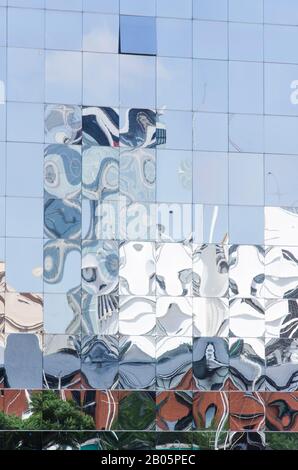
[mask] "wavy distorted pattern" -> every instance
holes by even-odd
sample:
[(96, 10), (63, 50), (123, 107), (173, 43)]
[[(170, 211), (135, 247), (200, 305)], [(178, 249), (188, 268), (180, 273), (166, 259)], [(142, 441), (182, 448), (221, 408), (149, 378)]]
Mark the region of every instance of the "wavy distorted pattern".
[(65, 265), (66, 259), (70, 253), (74, 251), (81, 252), (81, 242), (73, 240), (55, 239), (46, 242), (44, 246), (44, 281), (49, 284), (52, 284), (60, 282), (63, 276)]
[(139, 149), (137, 150), (121, 151), (120, 158), (120, 193), (127, 198), (128, 203), (130, 202), (155, 201), (156, 171), (155, 153), (149, 150)]
[(45, 138), (47, 143), (68, 144), (81, 144), (82, 136), (82, 114), (80, 106), (62, 105), (45, 105)]
[(75, 239), (80, 238), (81, 232), (81, 205), (79, 200), (72, 200), (48, 199), (44, 205), (44, 231), (46, 237), (56, 239), (60, 238), (65, 239)]
[(81, 358), (82, 386), (87, 389), (91, 388), (96, 389), (112, 389), (116, 387), (118, 379), (118, 371), (119, 367), (118, 362), (118, 340), (113, 336), (82, 336)]
[(89, 146), (98, 145), (108, 147), (119, 147), (119, 114), (115, 109), (108, 107), (83, 107), (82, 123), (83, 127), (83, 144)]
[(127, 110), (124, 126), (120, 129), (120, 145), (127, 147), (143, 147), (154, 148), (156, 145), (156, 125), (157, 115), (154, 110), (146, 109), (136, 109), (132, 108), (132, 109)]
[(45, 147), (44, 158), (44, 183), (45, 197), (48, 198), (48, 197), (60, 199), (72, 199), (76, 198), (80, 195), (82, 175), (82, 164), (80, 147), (54, 144), (52, 144)]
[(119, 153), (117, 149), (105, 148), (93, 146), (83, 149), (83, 165), (82, 186), (83, 196), (91, 200), (113, 199), (113, 196), (116, 196), (119, 190)]

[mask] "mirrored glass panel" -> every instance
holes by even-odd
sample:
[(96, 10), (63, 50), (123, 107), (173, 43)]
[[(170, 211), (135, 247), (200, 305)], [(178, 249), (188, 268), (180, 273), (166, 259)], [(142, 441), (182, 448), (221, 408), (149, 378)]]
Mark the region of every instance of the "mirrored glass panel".
[(8, 46), (13, 47), (19, 47), (42, 48), (44, 45), (44, 11), (42, 10), (12, 8), (8, 8)]
[(228, 157), (226, 153), (202, 152), (195, 152), (193, 158), (193, 199), (195, 203), (218, 204), (228, 204)]
[(264, 0), (264, 21), (265, 23), (294, 25), (298, 25), (298, 5), (294, 4), (291, 0), (284, 0), (282, 3), (277, 0)]
[(7, 177), (7, 184), (6, 188), (7, 196), (32, 197), (43, 197), (43, 144), (19, 143), (7, 143), (7, 167), (6, 171)]
[[(179, 151), (157, 150), (157, 183), (156, 190), (157, 188), (156, 197), (158, 202), (183, 202), (187, 203), (192, 201), (192, 152), (184, 151)], [(170, 177), (171, 185), (168, 184)]]
[(157, 10), (157, 16), (167, 17), (190, 18), (192, 15), (192, 0), (184, 0), (182, 4), (179, 0), (156, 0)]
[[(156, 20), (154, 17), (136, 16), (130, 16), (120, 15), (120, 52), (124, 54), (156, 55)], [(138, 41), (134, 40), (137, 36)]]
[(223, 21), (227, 20), (228, 10), (228, 0), (193, 0), (193, 17), (197, 19), (212, 20), (223, 20)]
[(298, 64), (298, 53), (295, 44), (297, 40), (298, 32), (297, 28), (294, 26), (268, 25), (264, 25), (264, 57), (267, 62), (290, 63)]
[(156, 14), (156, 8), (155, 1), (141, 0), (120, 0), (120, 12), (121, 14), (130, 15), (153, 16)]
[(7, 77), (8, 81), (7, 94), (7, 99), (14, 101), (43, 102), (44, 98), (44, 55), (42, 51), (33, 49), (9, 48), (8, 50), (7, 63)]
[(119, 29), (119, 20), (118, 16), (114, 15), (90, 14), (83, 14), (83, 49), (86, 51), (118, 53)]
[[(193, 122), (193, 150), (226, 152), (228, 149), (228, 115), (220, 113), (194, 113)], [(217, 129), (216, 139), (214, 139), (214, 129)]]
[(77, 50), (81, 50), (82, 46), (82, 13), (50, 11), (46, 11), (45, 18), (45, 45), (47, 49)]
[(195, 21), (193, 23), (193, 57), (205, 59), (218, 59), (227, 60), (228, 56), (228, 36), (227, 23), (223, 22)]
[(228, 112), (228, 67), (227, 62), (214, 60), (195, 60), (193, 63), (193, 108), (198, 111), (217, 112)]
[(230, 60), (255, 61), (261, 62), (263, 59), (263, 26), (256, 24), (234, 23), (230, 22), (229, 25), (229, 56)]
[(156, 65), (155, 58), (142, 56), (130, 55), (120, 55), (120, 103), (122, 107), (135, 107), (140, 108), (145, 107), (154, 108), (156, 100)]
[(255, 245), (264, 243), (264, 211), (263, 207), (233, 206), (229, 206), (229, 234), (230, 242), (234, 244)]
[(236, 62), (230, 62), (229, 67), (229, 109), (230, 113), (246, 113), (261, 114), (263, 111), (263, 64), (243, 62), (234, 61)]
[[(162, 18), (157, 18), (157, 53), (159, 56), (188, 57), (192, 57), (192, 22), (189, 20), (185, 20)], [(177, 37), (179, 38), (177, 42)]]
[[(263, 19), (263, 0), (251, 0), (248, 2), (239, 2), (239, 0), (229, 0), (229, 21), (238, 21), (250, 23), (262, 23)], [(264, 20), (267, 22), (267, 19)]]
[(289, 155), (265, 155), (265, 201), (266, 205), (276, 206), (295, 207), (298, 205), (298, 190), (295, 177), (296, 167), (298, 172), (298, 157)]
[[(84, 84), (83, 93), (83, 104), (93, 106), (119, 106), (119, 60), (116, 54), (106, 54), (84, 53), (83, 56), (83, 80)], [(100, 75), (98, 72), (100, 69)]]
[(192, 63), (190, 59), (162, 58), (157, 58), (157, 107), (160, 108), (166, 107), (167, 109), (180, 110), (190, 110), (192, 107), (192, 79), (191, 81), (192, 73)]
[(46, 81), (45, 92), (46, 102), (53, 103), (81, 104), (82, 99), (82, 74), (81, 70), (82, 64), (82, 57), (79, 52), (51, 51), (46, 51), (46, 73), (45, 77)]
[(231, 204), (264, 205), (264, 185), (263, 174), (264, 170), (263, 159), (263, 154), (237, 154), (231, 153), (229, 156), (229, 201)]

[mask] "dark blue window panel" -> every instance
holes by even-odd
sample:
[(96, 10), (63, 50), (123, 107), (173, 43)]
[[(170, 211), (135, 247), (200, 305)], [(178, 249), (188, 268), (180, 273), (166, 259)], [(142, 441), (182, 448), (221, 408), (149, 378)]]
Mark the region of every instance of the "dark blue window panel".
[(129, 54), (156, 55), (156, 21), (155, 17), (128, 16), (122, 15), (120, 17), (120, 53)]

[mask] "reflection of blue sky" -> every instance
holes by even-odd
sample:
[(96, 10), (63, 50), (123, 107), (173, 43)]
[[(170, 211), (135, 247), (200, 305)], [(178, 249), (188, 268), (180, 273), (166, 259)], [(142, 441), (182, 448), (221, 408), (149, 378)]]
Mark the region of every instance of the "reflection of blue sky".
[(228, 232), (228, 206), (224, 205), (217, 206), (193, 204), (193, 221), (194, 243), (223, 243), (223, 241), (228, 242), (226, 235)]
[(38, 293), (43, 291), (42, 280), (43, 252), (43, 240), (27, 238), (6, 238), (6, 264), (7, 282), (8, 286), (14, 289), (18, 292), (34, 292)]
[(42, 51), (35, 49), (8, 48), (7, 69), (8, 82), (7, 89), (7, 96), (9, 100), (18, 101), (39, 102), (43, 102), (44, 98), (44, 54)]
[(0, 196), (0, 236), (5, 236), (5, 197)]
[[(288, 64), (265, 64), (265, 84), (264, 88), (265, 92), (265, 113), (268, 114), (291, 115), (298, 115), (298, 105), (291, 102), (290, 96), (292, 92), (290, 86), (293, 80), (298, 79), (298, 65)], [(296, 63), (298, 58), (298, 53), (296, 53)], [(297, 38), (298, 40), (298, 33)]]
[[(162, 18), (157, 18), (157, 55), (179, 57), (192, 57), (192, 20), (186, 20)], [(177, 36), (180, 39), (177, 41)]]
[[(63, 263), (62, 270), (63, 268), (63, 275), (61, 281), (53, 283), (44, 282), (44, 292), (51, 293), (60, 293), (67, 292), (71, 289), (81, 284), (81, 256), (79, 252), (74, 250), (69, 252), (63, 260), (63, 257), (58, 257), (60, 258), (54, 261), (57, 263)], [(45, 266), (47, 262), (45, 257)]]
[(241, 244), (245, 245), (256, 244), (260, 245), (264, 244), (264, 207), (233, 206), (229, 206), (229, 236), (231, 244)]
[[(0, 142), (0, 169), (1, 167), (0, 176), (0, 196), (4, 196), (5, 195), (6, 175), (6, 146), (4, 142)], [(1, 110), (1, 106), (0, 104), (0, 108)]]
[(195, 60), (193, 63), (193, 106), (195, 110), (202, 111), (208, 111), (212, 112), (216, 111), (221, 112), (228, 112), (228, 64), (226, 61), (208, 60)]
[(154, 57), (127, 55), (124, 54), (120, 56), (120, 102), (122, 107), (132, 107), (139, 108), (146, 107), (154, 109), (155, 105), (156, 62)]
[(44, 294), (44, 328), (46, 333), (57, 334), (62, 334), (66, 332), (66, 329), (71, 322), (74, 316), (72, 311), (68, 303), (66, 294)]
[(80, 104), (82, 101), (82, 74), (81, 70), (82, 64), (82, 54), (78, 52), (66, 51), (46, 51), (46, 102), (55, 103)]
[(42, 238), (43, 234), (43, 199), (41, 198), (8, 197), (6, 199), (6, 236), (11, 237), (23, 237)]
[[(228, 115), (224, 114), (214, 113), (194, 113), (193, 128), (193, 145), (195, 150), (203, 150), (224, 151), (228, 151)], [(214, 139), (214, 129), (216, 129), (216, 139)]]
[(83, 0), (83, 3), (84, 11), (96, 12), (105, 13), (112, 13), (116, 14), (119, 13), (119, 0)]
[(192, 108), (192, 59), (157, 57), (157, 107), (160, 108), (167, 107), (168, 109), (187, 110)]
[(131, 15), (154, 16), (156, 12), (156, 8), (155, 1), (141, 0), (121, 0), (120, 3), (120, 13), (122, 14)]
[(298, 5), (292, 0), (282, 0), (282, 3), (278, 0), (266, 0), (264, 3), (264, 22), (267, 23), (283, 24), (294, 25), (298, 25)]
[[(0, 140), (3, 141), (5, 140), (6, 136), (6, 105), (3, 103), (1, 103), (1, 98), (0, 101)], [(0, 88), (1, 86), (1, 81), (0, 83)]]
[(237, 154), (229, 154), (229, 203), (233, 204), (256, 205), (264, 205), (264, 179), (263, 154)]
[(0, 238), (0, 261), (4, 261), (5, 257), (5, 240), (4, 238)]
[(193, 158), (193, 200), (195, 203), (218, 204), (228, 204), (228, 158), (226, 153), (195, 152)]
[(264, 116), (264, 125), (265, 153), (298, 154), (298, 142), (297, 137), (298, 121), (298, 117), (284, 116)]
[(188, 111), (175, 111), (165, 110), (160, 117), (160, 121), (165, 124), (167, 134), (166, 139), (165, 147), (168, 149), (179, 149), (192, 150), (192, 112)]
[(48, 49), (77, 50), (81, 50), (82, 46), (82, 13), (70, 12), (46, 11), (46, 36), (45, 34), (46, 48)]
[(159, 0), (157, 3), (157, 16), (164, 16), (168, 17), (191, 18), (192, 16), (192, 0)]
[(135, 54), (141, 54), (156, 55), (156, 21), (155, 17), (135, 16), (130, 16), (120, 15), (120, 45), (122, 53)]
[(263, 114), (263, 64), (258, 63), (231, 61), (229, 64), (229, 113), (246, 113)]
[[(21, 143), (7, 143), (7, 186), (6, 191), (8, 196), (43, 197), (43, 163), (44, 159), (43, 152), (43, 144)], [(2, 158), (1, 149), (1, 143), (0, 146), (0, 159)], [(0, 171), (0, 180), (2, 175)]]
[[(35, 9), (24, 9), (10, 8), (8, 11), (8, 46), (13, 47), (19, 47), (42, 48), (44, 45), (44, 30), (45, 26), (44, 21), (44, 11)], [(20, 6), (24, 6), (26, 2), (19, 1)], [(13, 1), (8, 4), (12, 5)], [(36, 1), (34, 6), (36, 8)]]
[(86, 51), (109, 52), (118, 53), (119, 25), (119, 15), (104, 15), (91, 13), (93, 14), (84, 14), (83, 19), (83, 49)]
[(257, 24), (233, 23), (229, 23), (229, 56), (230, 60), (263, 61), (263, 25)]
[[(119, 57), (115, 54), (107, 54), (83, 53), (83, 79), (84, 83), (83, 94), (83, 105), (100, 106), (110, 106), (115, 107), (119, 106)], [(98, 72), (100, 69), (100, 75)]]
[(220, 59), (227, 60), (228, 56), (228, 44), (227, 23), (222, 22), (194, 21), (193, 26), (193, 35), (194, 39), (193, 46), (193, 57), (197, 58)]
[(156, 186), (157, 202), (192, 202), (192, 193), (191, 189), (192, 173), (192, 152), (187, 151), (161, 150), (157, 152), (157, 181)]
[[(250, 23), (263, 23), (263, 0), (250, 0), (245, 2), (237, 0), (229, 0), (229, 17), (230, 21), (242, 21)], [(274, 3), (275, 7), (280, 1), (272, 0), (266, 0), (264, 3), (267, 3), (267, 5)], [(227, 4), (227, 0), (215, 0), (216, 4), (220, 3)], [(214, 2), (214, 0), (203, 0), (204, 3), (210, 3), (210, 7)], [(282, 4), (287, 2), (282, 1)]]
[[(195, 19), (214, 20), (228, 20), (228, 0), (201, 0), (199, 1), (193, 1), (193, 16)], [(239, 0), (236, 0), (236, 3), (239, 3)], [(251, 0), (249, 1), (254, 2), (255, 0)], [(241, 2), (241, 5), (245, 2)], [(256, 0), (258, 2), (260, 0)], [(232, 2), (232, 0), (229, 1)]]
[(47, 9), (62, 10), (68, 10), (81, 11), (82, 9), (83, 4), (83, 0), (36, 0), (39, 2), (45, 2), (45, 6)]
[[(7, 105), (7, 141), (26, 142), (44, 142), (44, 109), (43, 104), (10, 102)], [(27, 119), (29, 115), (31, 119)]]
[(229, 116), (229, 150), (233, 152), (246, 152), (259, 153), (263, 152), (264, 146), (264, 127), (263, 122), (264, 120), (262, 115), (234, 114)]
[(298, 205), (297, 178), (298, 170), (298, 157), (289, 155), (265, 155), (265, 205), (297, 207)]
[(0, 46), (5, 46), (6, 44), (7, 25), (6, 18), (6, 9), (4, 8), (0, 8)]

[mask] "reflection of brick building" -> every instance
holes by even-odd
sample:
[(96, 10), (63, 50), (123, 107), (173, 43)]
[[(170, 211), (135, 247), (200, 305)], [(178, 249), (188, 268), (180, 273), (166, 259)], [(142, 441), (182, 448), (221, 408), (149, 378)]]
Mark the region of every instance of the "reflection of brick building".
[(6, 389), (4, 393), (4, 410), (6, 414), (13, 415), (23, 418), (29, 412), (30, 406), (30, 396), (33, 392), (26, 390), (12, 390)]
[(224, 392), (198, 392), (194, 393), (193, 400), (193, 415), (194, 425), (196, 429), (217, 429), (221, 422), (223, 424), (227, 422), (228, 410), (228, 395)]
[(158, 393), (156, 398), (157, 406), (157, 426), (159, 430), (184, 430), (190, 428), (191, 424), (192, 408), (192, 396), (187, 394), (186, 392), (180, 392), (169, 391)]
[(266, 426), (268, 430), (273, 431), (298, 431), (298, 392), (287, 393), (275, 392), (270, 393), (266, 393)]

